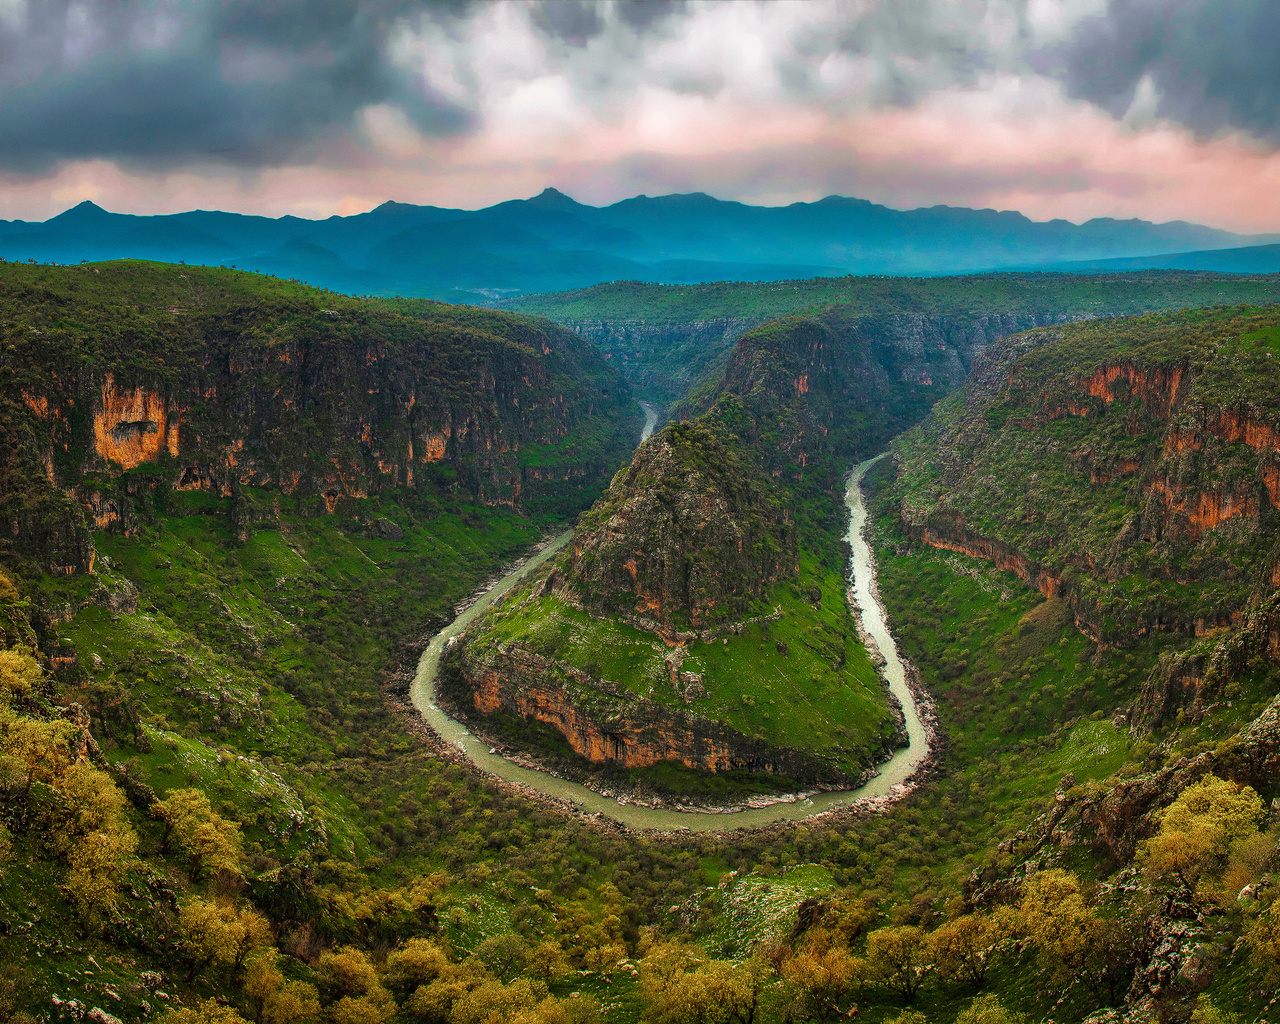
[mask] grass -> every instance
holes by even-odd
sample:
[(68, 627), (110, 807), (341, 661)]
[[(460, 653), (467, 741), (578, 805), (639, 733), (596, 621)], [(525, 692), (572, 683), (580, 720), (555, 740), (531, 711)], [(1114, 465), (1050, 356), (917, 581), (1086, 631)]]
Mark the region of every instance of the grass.
[[(823, 568), (814, 556), (804, 555), (798, 580), (779, 585), (757, 611), (763, 614), (781, 613), (777, 621), (751, 624), (740, 633), (673, 649), (658, 637), (618, 620), (597, 619), (551, 595), (531, 596), (529, 587), (512, 593), (471, 630), (476, 652), (501, 644), (519, 644), (618, 685), (638, 697), (722, 723), (746, 735), (776, 745), (827, 756), (849, 772), (856, 772), (892, 731), (883, 687), (869, 656), (855, 634), (846, 602), (843, 574)], [(688, 702), (672, 683), (672, 671), (697, 674), (706, 693)], [(651, 784), (676, 783), (680, 771), (667, 765), (645, 779)], [(595, 689), (583, 700), (611, 707), (618, 699)]]

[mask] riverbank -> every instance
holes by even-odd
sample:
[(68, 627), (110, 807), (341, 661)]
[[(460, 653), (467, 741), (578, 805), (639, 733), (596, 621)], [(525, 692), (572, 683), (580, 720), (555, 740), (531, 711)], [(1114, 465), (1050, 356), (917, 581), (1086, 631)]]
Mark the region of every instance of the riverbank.
[[(566, 531), (500, 580), (432, 638), (420, 660), (410, 690), (410, 702), (439, 741), (432, 745), (450, 758), (544, 803), (589, 818), (604, 815), (627, 829), (655, 833), (755, 829), (822, 816), (878, 810), (904, 797), (930, 768), (930, 742), (936, 730), (927, 696), (897, 652), (876, 588), (873, 556), (866, 534), (867, 513), (860, 486), (863, 475), (876, 460), (863, 462), (851, 473), (845, 499), (851, 516), (847, 538), (851, 546), (850, 587), (860, 624), (883, 659), (882, 673), (903, 710), (909, 744), (881, 764), (861, 787), (842, 790), (809, 789), (796, 792), (753, 797), (739, 803), (721, 806), (670, 805), (606, 792), (543, 770), (524, 758), (518, 761), (502, 756), (497, 747), (447, 715), (436, 703), (434, 683), (444, 648), (501, 595), (567, 543), (572, 532)], [(928, 724), (921, 716), (922, 707), (930, 715)]]

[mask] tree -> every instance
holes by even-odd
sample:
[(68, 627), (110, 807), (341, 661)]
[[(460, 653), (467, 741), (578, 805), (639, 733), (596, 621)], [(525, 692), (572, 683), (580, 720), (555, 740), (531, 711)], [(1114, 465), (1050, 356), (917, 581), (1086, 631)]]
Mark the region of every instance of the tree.
[(1185, 789), (1160, 817), (1160, 830), (1156, 836), (1140, 844), (1137, 857), (1149, 874), (1158, 879), (1176, 877), (1191, 895), (1196, 894), (1202, 880), (1223, 868), (1233, 843), (1255, 833), (1266, 812), (1263, 802), (1254, 789), (1209, 775)]
[(909, 1002), (914, 1000), (927, 969), (928, 951), (922, 931), (916, 926), (900, 926), (880, 929), (868, 935), (866, 951), (867, 972), (870, 979), (896, 992)]
[(447, 952), (436, 943), (425, 938), (413, 938), (387, 956), (382, 980), (398, 1001), (402, 1002), (419, 987), (430, 983), (453, 968)]
[(781, 972), (796, 994), (796, 1012), (806, 1018), (824, 1024), (846, 1014), (854, 989), (862, 979), (864, 965), (840, 945), (823, 946), (811, 941), (804, 950), (782, 961)]
[(699, 964), (690, 971), (672, 976), (662, 988), (650, 991), (650, 1001), (642, 1019), (653, 1024), (754, 1024), (762, 993), (770, 974), (760, 957), (754, 957), (740, 965), (721, 960), (714, 960)]
[(309, 1024), (319, 1018), (321, 1010), (316, 987), (303, 982), (287, 982), (276, 964), (276, 953), (274, 949), (249, 961), (246, 968), (243, 992), (252, 1007), (255, 1024)]
[(112, 909), (117, 903), (127, 867), (137, 849), (137, 837), (130, 828), (92, 833), (84, 838), (68, 854), (70, 868), (66, 884), (68, 892), (86, 924), (95, 921), (101, 912)]
[(551, 940), (544, 940), (531, 946), (528, 951), (525, 970), (532, 976), (549, 984), (568, 978), (572, 968), (560, 944)]
[(1001, 907), (994, 913), (982, 913), (961, 916), (943, 924), (928, 936), (928, 950), (937, 972), (941, 978), (969, 984), (976, 988), (981, 987), (1000, 947), (1011, 935), (1015, 926), (1008, 909)]
[(956, 1024), (1027, 1024), (1027, 1015), (1006, 1009), (994, 993), (974, 998), (970, 1005), (956, 1017)]
[(16, 783), (21, 790), (20, 799), (23, 810), (21, 827), (24, 831), (29, 827), (32, 811), (32, 789), (37, 783), (50, 784), (65, 774), (73, 761), (69, 741), (75, 730), (73, 724), (67, 720), (45, 721), (13, 716), (11, 711), (7, 720), (0, 715), (0, 755), (13, 764)]
[(520, 978), (506, 986), (496, 979), (484, 982), (467, 993), (455, 1002), (449, 1016), (450, 1024), (490, 1024), (505, 1021), (518, 1012), (533, 1010), (548, 997), (546, 986), (541, 982)]
[(239, 825), (215, 813), (205, 793), (195, 789), (172, 790), (165, 800), (152, 805), (152, 813), (166, 823), (162, 839), (162, 850), (168, 851), (172, 842), (176, 841), (188, 857), (190, 878), (196, 882), (206, 873), (216, 873), (224, 870), (239, 875), (242, 841)]
[(1263, 982), (1280, 988), (1280, 900), (1276, 900), (1260, 915), (1246, 934), (1246, 939), (1250, 949), (1252, 962), (1259, 971)]
[(1131, 921), (1103, 917), (1087, 903), (1074, 875), (1059, 869), (1040, 871), (1025, 882), (1020, 906), (1023, 916), (1023, 926), (1055, 984), (1065, 989), (1078, 980), (1083, 981), (1100, 1001), (1114, 1003), (1135, 963), (1136, 951)]
[(25, 697), (35, 691), (40, 682), (42, 674), (38, 663), (30, 654), (18, 649), (0, 650), (0, 703), (7, 703), (17, 697)]
[(156, 1019), (156, 1024), (249, 1024), (232, 1007), (220, 1006), (214, 999), (206, 999), (190, 1007), (171, 1007)]
[(270, 945), (271, 933), (265, 918), (252, 908), (239, 909), (228, 900), (205, 900), (192, 897), (180, 910), (178, 922), (179, 939), (190, 970), (185, 981), (190, 984), (198, 974), (214, 964), (230, 967), (234, 973), (238, 973), (247, 956), (255, 950)]
[(395, 1016), (396, 1006), (389, 991), (379, 981), (375, 968), (365, 953), (355, 947), (347, 946), (321, 955), (317, 965), (317, 972), (322, 991), (329, 1002), (327, 1013), (332, 1024), (383, 1024)]
[(479, 960), (496, 976), (505, 983), (509, 982), (524, 971), (528, 953), (528, 943), (521, 937), (513, 933), (505, 933), (485, 938), (476, 948), (473, 955)]

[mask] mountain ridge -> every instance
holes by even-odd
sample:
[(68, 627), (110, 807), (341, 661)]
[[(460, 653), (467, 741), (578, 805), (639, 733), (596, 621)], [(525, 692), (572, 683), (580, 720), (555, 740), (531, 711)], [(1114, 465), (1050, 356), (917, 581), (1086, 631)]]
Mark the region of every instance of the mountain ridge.
[[(501, 296), (562, 290), (615, 280), (691, 283), (720, 280), (774, 280), (849, 273), (939, 275), (1086, 261), (1154, 258), (1166, 253), (1210, 252), (1279, 242), (1277, 235), (1243, 235), (1182, 221), (1159, 224), (1135, 219), (1095, 218), (1077, 225), (1061, 219), (1037, 222), (1016, 211), (945, 206), (899, 210), (857, 198), (836, 196), (772, 207), (721, 200), (701, 192), (632, 197), (598, 208), (549, 187), (537, 195), (470, 210), (387, 201), (364, 213), (311, 220), (288, 215), (277, 218), (204, 210), (158, 215), (119, 214), (86, 200), (42, 222), (0, 221), (0, 257), (70, 263), (127, 257), (237, 266), (347, 292), (406, 295), (485, 302)], [(530, 232), (542, 244), (513, 260), (491, 245), (495, 230)], [(390, 262), (373, 256), (392, 236), (410, 234), (419, 241), (417, 254), (402, 253)], [(304, 260), (280, 250), (297, 241), (329, 251)]]

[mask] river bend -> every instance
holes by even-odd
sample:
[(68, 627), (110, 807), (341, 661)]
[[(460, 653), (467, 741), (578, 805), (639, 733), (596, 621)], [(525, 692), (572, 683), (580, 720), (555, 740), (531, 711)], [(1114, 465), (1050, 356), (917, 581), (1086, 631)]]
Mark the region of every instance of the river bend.
[(860, 486), (863, 475), (878, 459), (860, 463), (850, 475), (845, 495), (851, 519), (847, 538), (852, 549), (850, 576), (852, 593), (865, 632), (871, 636), (884, 659), (883, 671), (890, 689), (903, 706), (909, 743), (880, 766), (879, 774), (858, 789), (818, 794), (786, 802), (722, 813), (664, 808), (651, 808), (604, 797), (582, 785), (515, 764), (490, 751), (489, 744), (471, 734), (466, 726), (449, 717), (436, 705), (435, 684), (441, 656), (450, 639), (458, 635), (519, 580), (563, 548), (573, 533), (564, 532), (504, 577), (432, 639), (421, 658), (410, 691), (413, 706), (444, 741), (462, 750), (470, 761), (486, 773), (570, 803), (585, 813), (600, 813), (633, 829), (709, 831), (759, 827), (785, 820), (799, 820), (821, 812), (885, 797), (904, 784), (928, 754), (928, 735), (907, 682), (905, 668), (890, 632), (875, 584), (874, 558), (863, 534), (867, 513)]

